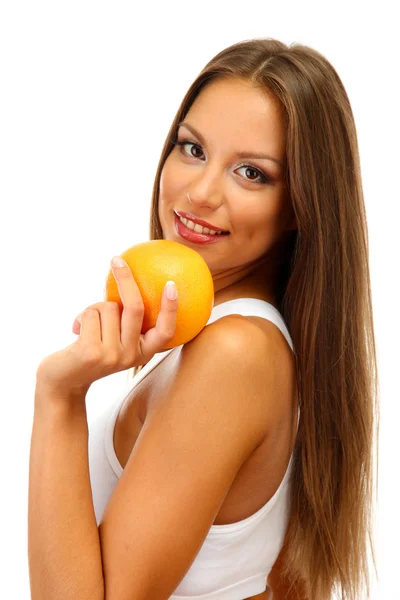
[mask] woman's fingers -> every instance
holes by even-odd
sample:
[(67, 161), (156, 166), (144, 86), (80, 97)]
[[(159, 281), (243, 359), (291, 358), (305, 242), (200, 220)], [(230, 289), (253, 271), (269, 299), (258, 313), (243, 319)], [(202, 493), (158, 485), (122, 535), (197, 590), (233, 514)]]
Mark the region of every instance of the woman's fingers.
[(146, 332), (142, 337), (142, 353), (144, 357), (149, 360), (157, 353), (162, 351), (166, 345), (172, 338), (176, 332), (177, 315), (179, 300), (177, 297), (174, 299), (169, 299), (166, 294), (167, 285), (163, 292), (160, 312), (157, 318), (155, 327)]
[[(115, 302), (99, 302), (91, 305), (86, 309), (97, 309), (100, 316), (101, 341), (104, 346), (110, 348), (119, 348), (119, 359), (122, 364), (142, 364), (149, 361), (155, 354), (162, 351), (175, 334), (176, 329), (178, 305), (178, 297), (167, 297), (167, 288), (171, 289), (169, 283), (164, 289), (161, 302), (161, 308), (155, 326), (142, 336), (141, 332), (144, 314), (144, 303), (138, 286), (127, 263), (120, 267), (113, 267), (113, 271), (118, 287), (118, 291), (123, 305), (123, 309)], [(80, 322), (81, 313), (73, 322), (72, 332), (80, 336), (82, 328)]]
[[(81, 325), (81, 321), (80, 323), (82, 313), (80, 313), (75, 319), (73, 323), (72, 332), (75, 334), (80, 334)], [(100, 309), (104, 304), (104, 302), (99, 302), (86, 307), (85, 311), (91, 308), (93, 308)]]
[[(113, 272), (118, 286), (118, 290), (123, 306), (120, 329), (120, 342), (123, 348), (129, 353), (135, 352), (139, 345), (144, 314), (144, 303), (138, 286), (128, 265), (126, 263), (122, 266), (118, 267), (113, 267)], [(103, 341), (112, 342), (113, 334), (111, 326), (109, 332), (106, 332), (106, 340), (103, 337)]]

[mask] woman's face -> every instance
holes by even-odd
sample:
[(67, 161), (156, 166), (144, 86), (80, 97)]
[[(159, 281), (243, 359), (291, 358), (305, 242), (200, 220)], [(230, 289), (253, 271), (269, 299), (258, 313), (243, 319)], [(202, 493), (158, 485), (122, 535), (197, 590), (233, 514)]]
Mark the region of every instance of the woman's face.
[[(266, 255), (284, 231), (294, 228), (293, 211), (285, 196), (284, 174), (285, 154), (285, 134), (282, 115), (274, 98), (240, 80), (233, 79), (214, 82), (201, 91), (178, 130), (176, 144), (165, 162), (160, 179), (159, 214), (164, 239), (173, 240), (195, 249), (206, 261), (214, 279), (224, 281), (222, 288), (244, 278), (265, 261)], [(186, 240), (178, 234), (175, 211), (188, 213), (213, 225), (216, 229), (229, 231), (229, 235), (218, 237), (217, 243), (203, 244)]]

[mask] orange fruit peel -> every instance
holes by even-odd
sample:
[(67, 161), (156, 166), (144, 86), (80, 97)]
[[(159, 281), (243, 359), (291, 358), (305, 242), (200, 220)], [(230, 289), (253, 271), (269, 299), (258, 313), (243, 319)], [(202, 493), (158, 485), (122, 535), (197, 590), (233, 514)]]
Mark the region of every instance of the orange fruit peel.
[[(161, 307), (162, 294), (167, 281), (171, 280), (175, 282), (178, 293), (178, 305), (176, 331), (171, 341), (165, 346), (165, 350), (184, 344), (196, 337), (205, 326), (210, 317), (214, 302), (214, 288), (212, 276), (207, 264), (201, 255), (194, 250), (182, 244), (169, 240), (153, 240), (134, 245), (123, 252), (119, 254), (127, 263), (138, 286), (142, 297), (145, 309), (141, 331), (142, 335), (155, 326)], [(111, 267), (106, 280), (104, 292), (105, 301), (114, 301), (118, 303), (122, 315), (123, 304), (118, 291), (118, 287)]]

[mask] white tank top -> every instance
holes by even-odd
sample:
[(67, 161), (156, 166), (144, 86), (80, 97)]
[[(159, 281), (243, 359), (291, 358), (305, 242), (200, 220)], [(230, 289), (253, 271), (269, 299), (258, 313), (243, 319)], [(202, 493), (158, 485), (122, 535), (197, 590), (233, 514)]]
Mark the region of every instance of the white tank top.
[[(169, 600), (240, 600), (267, 590), (267, 577), (282, 547), (289, 519), (289, 494), (293, 455), (279, 487), (271, 499), (253, 515), (238, 522), (222, 525), (212, 525), (202, 546), (190, 568)], [(118, 397), (116, 404), (109, 407), (93, 422), (89, 424), (89, 470), (96, 521), (98, 526), (106, 506), (123, 471), (115, 453), (113, 442), (114, 427), (118, 413), (124, 401), (138, 383), (152, 371), (173, 349), (157, 354), (131, 379)], [(207, 325), (228, 314), (239, 314), (245, 316), (258, 316), (273, 322), (281, 331), (293, 352), (293, 344), (286, 325), (279, 311), (272, 305), (262, 300), (250, 298), (241, 298), (228, 301), (214, 307)]]

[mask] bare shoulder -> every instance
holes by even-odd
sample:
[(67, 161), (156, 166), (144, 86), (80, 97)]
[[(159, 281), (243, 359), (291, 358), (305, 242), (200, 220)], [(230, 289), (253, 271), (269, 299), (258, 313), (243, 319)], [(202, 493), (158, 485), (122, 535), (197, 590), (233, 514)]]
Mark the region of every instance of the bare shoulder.
[[(223, 351), (239, 351), (243, 350), (243, 344), (250, 344), (248, 348), (252, 354), (251, 358), (257, 360), (258, 355), (257, 351), (261, 349), (267, 350), (274, 347), (276, 349), (277, 345), (283, 336), (277, 327), (271, 322), (261, 317), (245, 316), (238, 314), (232, 314), (222, 317), (213, 323), (204, 328), (196, 338), (184, 346), (184, 348), (193, 347), (197, 347), (199, 352), (203, 349), (210, 337), (214, 337)], [(261, 354), (260, 361), (264, 358)]]
[[(275, 382), (278, 389), (282, 390), (282, 381), (295, 380), (295, 361), (292, 349), (282, 332), (273, 322), (261, 317), (230, 314), (221, 318), (208, 326), (201, 332), (202, 336), (194, 339), (199, 342), (196, 346), (199, 353), (203, 352), (208, 347), (209, 352), (209, 339), (214, 338), (216, 343), (215, 347), (216, 357), (221, 369), (229, 370), (230, 366), (225, 358), (229, 352), (234, 360), (241, 361), (245, 371), (251, 376), (252, 370), (262, 370), (265, 375), (261, 382), (263, 383), (267, 377), (270, 386)], [(270, 388), (271, 393), (275, 390)]]
[[(236, 398), (238, 403), (237, 410), (239, 414), (242, 409), (252, 419), (259, 424), (261, 440), (265, 437), (270, 425), (276, 422), (274, 412), (277, 408), (276, 397), (281, 391), (282, 377), (287, 377), (290, 357), (286, 362), (283, 355), (292, 353), (277, 327), (264, 319), (251, 318), (240, 315), (226, 315), (206, 327), (191, 341), (184, 345), (175, 364), (173, 382), (174, 390), (191, 389), (191, 402), (193, 402), (193, 386), (209, 390), (207, 402), (212, 402), (213, 397), (220, 406), (234, 410), (233, 399)], [(169, 397), (182, 398), (179, 393), (171, 393)]]
[[(207, 335), (216, 336), (224, 349), (241, 349), (242, 344), (250, 341), (257, 345), (261, 344), (262, 346), (272, 338), (268, 334), (259, 321), (265, 321), (267, 327), (272, 324), (268, 321), (255, 317), (249, 317), (238, 314), (232, 314), (222, 317), (202, 330), (200, 336), (205, 339)], [(195, 340), (201, 339), (198, 335)]]

